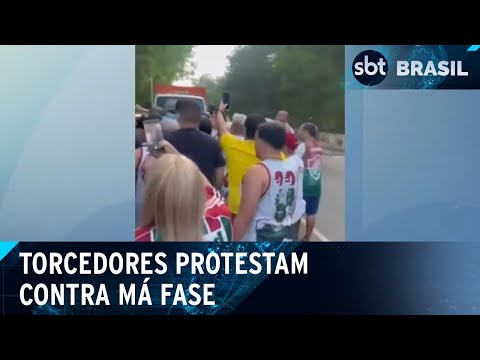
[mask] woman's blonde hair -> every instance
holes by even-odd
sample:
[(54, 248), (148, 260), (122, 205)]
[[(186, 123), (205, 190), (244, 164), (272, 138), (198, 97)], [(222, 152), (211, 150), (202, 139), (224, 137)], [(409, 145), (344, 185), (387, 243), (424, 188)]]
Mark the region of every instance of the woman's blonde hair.
[(204, 224), (203, 220), (205, 204), (205, 192), (201, 174), (196, 164), (186, 157), (181, 155), (166, 154), (157, 159), (155, 165), (146, 176), (145, 195), (142, 222), (141, 227), (155, 226), (164, 241), (201, 241), (204, 233)]

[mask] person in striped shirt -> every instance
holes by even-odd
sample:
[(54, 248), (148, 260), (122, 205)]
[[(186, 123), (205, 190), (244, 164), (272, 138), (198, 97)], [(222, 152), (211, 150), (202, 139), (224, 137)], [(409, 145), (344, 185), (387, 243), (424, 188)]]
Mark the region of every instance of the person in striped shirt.
[(303, 188), (303, 195), (306, 205), (306, 231), (305, 236), (302, 241), (310, 241), (311, 236), (315, 225), (315, 217), (318, 212), (320, 202), (322, 185), (321, 172), (321, 165), (323, 156), (323, 152), (320, 145), (318, 128), (314, 123), (306, 122), (300, 127), (299, 134), (299, 139), (305, 147), (305, 151), (303, 157), (304, 165)]

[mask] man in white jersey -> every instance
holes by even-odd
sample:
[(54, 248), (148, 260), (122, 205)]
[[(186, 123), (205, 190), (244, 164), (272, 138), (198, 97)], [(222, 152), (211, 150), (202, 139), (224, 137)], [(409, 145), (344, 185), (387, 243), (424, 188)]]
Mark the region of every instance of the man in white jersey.
[(255, 140), (255, 148), (257, 156), (262, 162), (251, 167), (243, 179), (240, 208), (233, 225), (233, 241), (290, 241), (295, 238), (292, 227), (294, 220), (298, 189), (303, 184), (299, 181), (304, 166), (300, 157), (295, 155), (283, 160), (282, 150), (286, 141), (286, 128), (277, 122), (263, 123), (257, 129)]

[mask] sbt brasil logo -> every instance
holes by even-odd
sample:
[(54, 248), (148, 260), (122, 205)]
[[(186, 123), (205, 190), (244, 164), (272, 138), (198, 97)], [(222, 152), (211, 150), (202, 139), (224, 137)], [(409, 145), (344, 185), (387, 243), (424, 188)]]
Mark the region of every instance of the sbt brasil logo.
[[(366, 50), (357, 55), (354, 60), (352, 66), (353, 73), (357, 81), (366, 86), (374, 86), (382, 82), (387, 76), (389, 69), (388, 63), (386, 59), (380, 52), (373, 50)], [(444, 77), (449, 76), (468, 76), (468, 71), (462, 70), (462, 61), (438, 61), (440, 62), (429, 61), (425, 64), (417, 60), (398, 60), (396, 63), (396, 76), (440, 76)]]

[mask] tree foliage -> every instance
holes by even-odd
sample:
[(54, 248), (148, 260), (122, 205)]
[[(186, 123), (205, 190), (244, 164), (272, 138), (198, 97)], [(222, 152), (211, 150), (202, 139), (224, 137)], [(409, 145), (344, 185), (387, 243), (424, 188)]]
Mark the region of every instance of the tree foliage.
[(194, 86), (205, 87), (207, 90), (207, 97), (208, 103), (214, 105), (218, 105), (222, 98), (223, 90), (222, 92), (223, 86), (223, 77), (213, 78), (210, 74), (206, 74), (201, 76), (193, 82)]
[[(229, 65), (224, 76), (215, 79), (209, 75), (204, 75), (194, 81), (194, 85), (206, 87), (209, 104), (218, 105), (225, 90), (231, 93), (232, 112), (252, 113), (257, 112), (273, 119), (278, 110), (288, 110), (292, 124), (297, 126), (311, 118), (323, 131), (344, 133), (344, 47), (332, 45), (239, 45), (229, 58)], [(152, 76), (154, 82), (170, 84), (175, 80), (190, 75), (192, 67), (191, 61), (194, 45), (138, 45), (136, 49), (136, 102), (147, 107), (150, 102), (150, 80)]]
[(216, 104), (220, 101), (222, 92), (227, 91), (231, 92), (232, 106), (232, 111), (246, 113), (258, 112), (268, 117), (273, 118), (278, 110), (283, 109), (289, 111), (292, 124), (297, 126), (311, 118), (323, 131), (344, 133), (344, 89), (343, 85), (344, 67), (344, 47), (328, 45), (247, 45), (238, 47), (229, 58), (230, 64), (224, 77), (214, 79), (208, 76), (202, 76), (195, 85), (206, 86), (210, 104)]
[(194, 45), (136, 45), (136, 103), (146, 107), (150, 107), (151, 85), (152, 78), (155, 83), (160, 83), (169, 84), (178, 79), (186, 76), (191, 73), (192, 68), (190, 60), (193, 54)]

